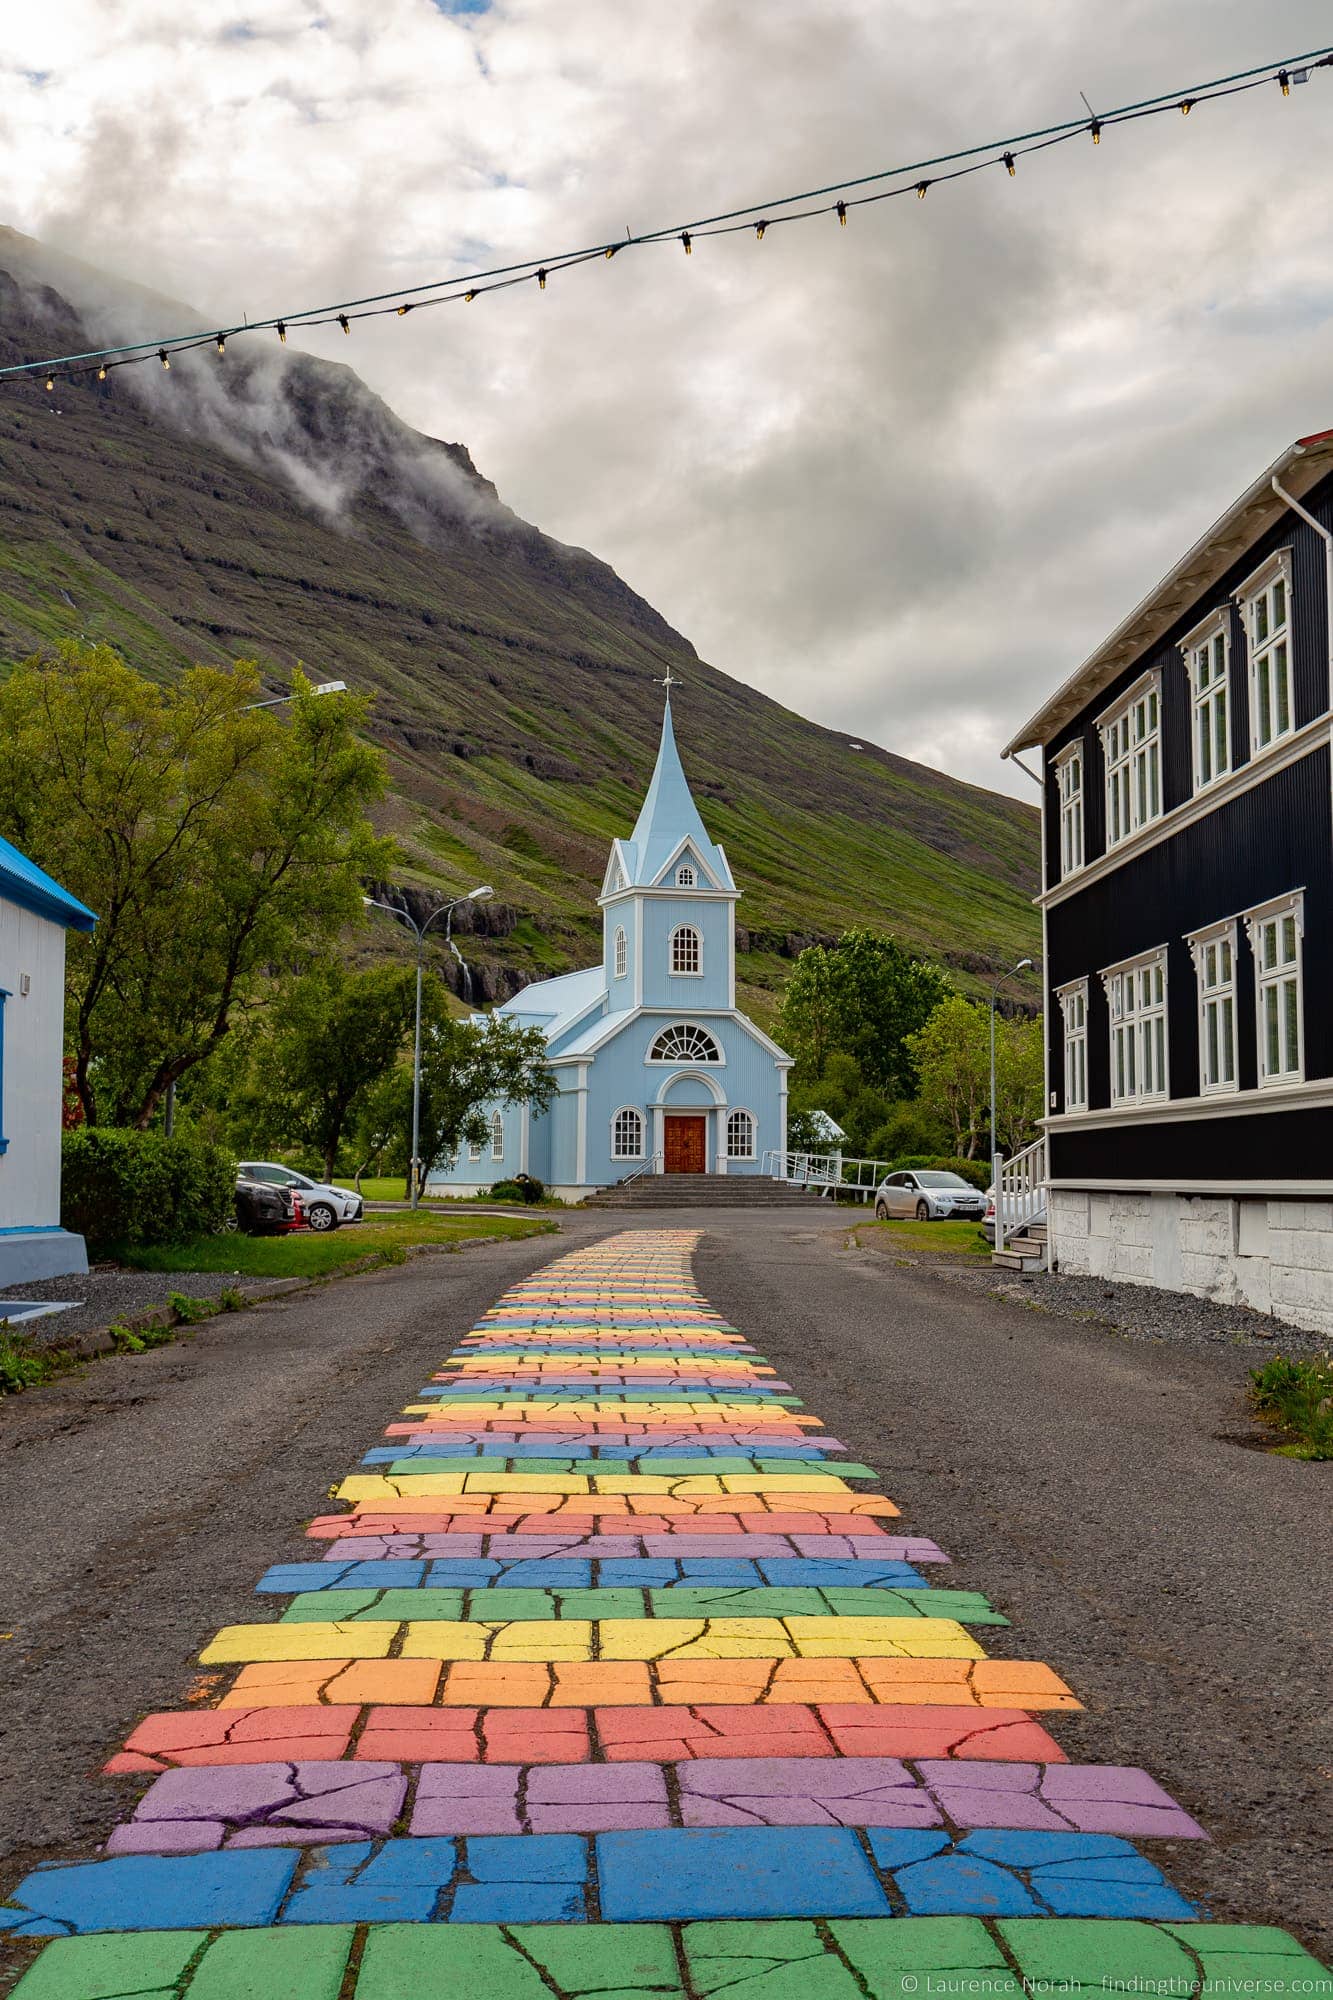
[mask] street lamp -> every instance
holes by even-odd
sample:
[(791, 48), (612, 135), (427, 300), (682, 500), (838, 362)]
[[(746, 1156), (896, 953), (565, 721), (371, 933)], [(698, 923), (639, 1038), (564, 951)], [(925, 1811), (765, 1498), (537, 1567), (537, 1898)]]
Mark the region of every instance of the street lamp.
[(997, 1126), (996, 1103), (997, 1086), (996, 1075), (996, 1004), (999, 986), (1013, 974), (1033, 968), (1033, 960), (1024, 958), (998, 976), (990, 991), (990, 1104), (991, 1150), (991, 1184), (995, 1191), (997, 1217), (999, 1212)]
[[(347, 684), (341, 680), (335, 680), (313, 686), (307, 691), (313, 696), (323, 696), (347, 691)], [(240, 712), (248, 712), (252, 710), (290, 703), (297, 697), (293, 694), (244, 705)]]
[(418, 1181), (422, 994), (424, 947), (426, 935), (441, 916), (445, 918), (445, 943), (451, 942), (452, 910), (464, 902), (486, 900), (495, 894), (491, 885), (482, 885), (434, 910), (420, 925), (413, 919), (409, 911), (363, 895), (363, 905), (386, 911), (411, 929), (417, 940), (413, 1074), (411, 1157), (409, 1167), (409, 1202), (414, 1211), (419, 1202)]

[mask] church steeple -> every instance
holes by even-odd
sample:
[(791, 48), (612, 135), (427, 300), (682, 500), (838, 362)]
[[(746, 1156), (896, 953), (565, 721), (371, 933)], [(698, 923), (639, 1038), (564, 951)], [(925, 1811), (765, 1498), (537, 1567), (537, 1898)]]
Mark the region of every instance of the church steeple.
[(723, 851), (708, 835), (686, 779), (674, 738), (669, 680), (657, 760), (651, 781), (630, 840), (616, 843), (625, 874), (624, 887), (647, 888), (666, 885), (664, 878), (684, 849), (689, 849), (690, 863), (700, 871), (698, 886), (733, 892), (735, 886)]

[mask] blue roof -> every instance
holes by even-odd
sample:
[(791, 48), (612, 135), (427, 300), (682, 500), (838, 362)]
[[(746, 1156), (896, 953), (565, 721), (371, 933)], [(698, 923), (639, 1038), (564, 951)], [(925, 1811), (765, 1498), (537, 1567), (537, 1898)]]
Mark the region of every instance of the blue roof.
[(669, 696), (665, 708), (657, 763), (632, 836), (620, 845), (628, 863), (630, 886), (645, 887), (654, 885), (684, 840), (689, 842), (703, 867), (721, 887), (730, 890), (734, 886), (724, 855), (707, 833), (687, 783), (674, 737)]
[(0, 897), (64, 926), (86, 932), (91, 931), (97, 920), (95, 914), (70, 894), (12, 844), (0, 837)]

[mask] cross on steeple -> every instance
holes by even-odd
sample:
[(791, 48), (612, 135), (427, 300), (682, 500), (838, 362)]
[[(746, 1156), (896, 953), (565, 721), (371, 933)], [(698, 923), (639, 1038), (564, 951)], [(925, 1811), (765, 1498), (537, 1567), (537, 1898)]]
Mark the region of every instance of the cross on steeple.
[(670, 696), (670, 691), (673, 686), (679, 684), (679, 678), (672, 675), (669, 666), (661, 684), (667, 692), (668, 700)]

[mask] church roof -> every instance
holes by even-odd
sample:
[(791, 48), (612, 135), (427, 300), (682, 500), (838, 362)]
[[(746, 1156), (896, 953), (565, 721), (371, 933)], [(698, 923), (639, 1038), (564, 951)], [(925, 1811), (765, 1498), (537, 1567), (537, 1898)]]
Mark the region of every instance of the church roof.
[(616, 843), (627, 874), (626, 886), (643, 888), (656, 885), (684, 845), (690, 846), (710, 883), (699, 884), (734, 891), (734, 884), (723, 850), (709, 837), (687, 783), (674, 738), (669, 694), (665, 707), (659, 751), (653, 776), (630, 840)]
[(549, 1042), (556, 1040), (604, 997), (606, 990), (605, 966), (596, 966), (527, 985), (503, 1003), (496, 1011), (532, 1025), (541, 1027)]

